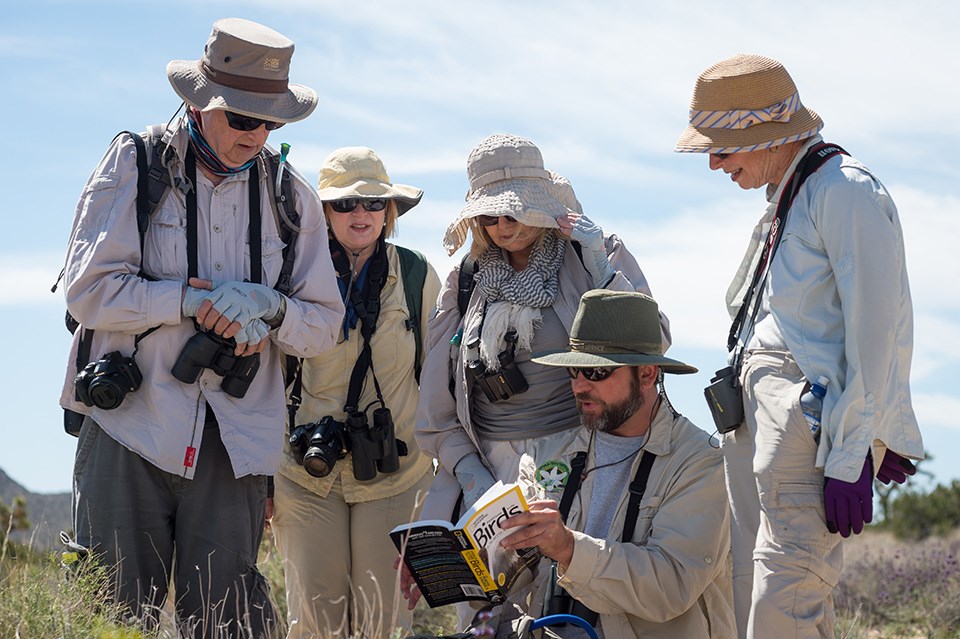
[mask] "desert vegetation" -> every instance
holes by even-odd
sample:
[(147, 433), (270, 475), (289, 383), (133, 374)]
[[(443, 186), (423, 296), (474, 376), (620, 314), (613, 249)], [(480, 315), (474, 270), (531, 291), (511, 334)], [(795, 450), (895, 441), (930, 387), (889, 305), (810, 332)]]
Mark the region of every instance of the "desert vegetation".
[[(889, 495), (879, 522), (862, 535), (845, 542), (846, 566), (834, 596), (838, 615), (837, 637), (844, 639), (946, 639), (960, 635), (960, 481), (938, 486), (929, 491), (908, 490)], [(30, 528), (29, 505), (21, 500), (9, 505), (0, 503), (0, 639), (62, 638), (67, 639), (174, 639), (176, 635), (171, 609), (161, 611), (161, 627), (149, 634), (119, 621), (124, 615), (108, 599), (108, 575), (103, 568), (81, 562), (65, 562), (61, 552), (41, 551), (9, 539), (12, 530)], [(270, 583), (278, 616), (284, 618), (285, 608), (282, 565), (268, 533), (261, 549), (261, 568)], [(458, 630), (451, 607), (429, 610), (421, 603), (415, 614), (415, 633), (430, 635), (449, 634)]]

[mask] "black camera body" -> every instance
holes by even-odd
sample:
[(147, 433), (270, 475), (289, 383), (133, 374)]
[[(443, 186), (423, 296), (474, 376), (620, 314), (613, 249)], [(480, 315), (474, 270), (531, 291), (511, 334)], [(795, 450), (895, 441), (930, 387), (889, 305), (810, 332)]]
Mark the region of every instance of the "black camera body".
[(505, 400), (515, 395), (525, 392), (529, 387), (525, 378), (515, 363), (515, 353), (517, 338), (516, 331), (510, 330), (503, 336), (508, 346), (498, 354), (499, 370), (495, 371), (489, 371), (478, 355), (479, 341), (478, 337), (473, 338), (467, 346), (468, 352), (476, 354), (466, 365), (466, 373), (468, 378), (476, 383), (483, 391), (486, 397), (491, 403)]
[(728, 366), (717, 371), (711, 380), (711, 384), (703, 391), (719, 434), (724, 434), (737, 429), (744, 420), (744, 411), (742, 389), (737, 368), (733, 366)]
[(336, 461), (344, 458), (347, 453), (353, 452), (353, 470), (355, 478), (360, 481), (374, 480), (378, 472), (391, 473), (399, 470), (399, 456), (406, 455), (407, 451), (404, 442), (396, 440), (394, 423), (388, 408), (377, 408), (373, 414), (373, 426), (368, 425), (366, 412), (353, 411), (348, 414), (345, 422), (341, 422), (328, 415), (319, 421), (297, 426), (289, 435), (289, 443), (297, 460), (309, 474), (315, 477), (326, 477), (332, 470)]
[(88, 363), (75, 377), (75, 388), (79, 399), (87, 406), (94, 406), (106, 410), (112, 410), (119, 407), (128, 392), (134, 392), (140, 388), (143, 378), (141, 371), (132, 357), (125, 357), (118, 351), (112, 351), (96, 361)]
[(220, 386), (224, 392), (236, 398), (244, 397), (259, 369), (261, 355), (257, 353), (247, 356), (239, 356), (235, 355), (236, 341), (232, 338), (228, 339), (209, 331), (198, 331), (184, 345), (171, 371), (172, 375), (181, 382), (190, 384), (195, 383), (204, 368), (208, 368), (224, 378)]

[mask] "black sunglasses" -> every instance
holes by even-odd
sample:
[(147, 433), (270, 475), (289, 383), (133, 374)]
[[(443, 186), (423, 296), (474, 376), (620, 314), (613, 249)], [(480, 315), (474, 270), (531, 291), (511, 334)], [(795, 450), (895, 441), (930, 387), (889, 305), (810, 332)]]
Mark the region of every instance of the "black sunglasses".
[(730, 153), (711, 153), (710, 155), (717, 159), (718, 161), (722, 161), (724, 160), (732, 154)]
[(567, 371), (571, 379), (576, 379), (578, 373), (583, 375), (585, 379), (594, 382), (602, 381), (610, 377), (616, 369), (615, 367), (591, 367), (587, 368), (567, 367)]
[(386, 208), (388, 200), (381, 198), (370, 199), (352, 198), (343, 199), (330, 201), (330, 205), (333, 211), (340, 213), (348, 213), (353, 211), (358, 205), (362, 205), (365, 210), (369, 212), (383, 211)]
[[(481, 226), (487, 227), (497, 225), (501, 216), (484, 215), (479, 215), (475, 217), (477, 221)], [(509, 216), (503, 216), (508, 222), (517, 222), (516, 218)]]
[(284, 126), (284, 122), (278, 122), (251, 117), (242, 115), (228, 111), (224, 111), (229, 126), (233, 129), (246, 132), (255, 130), (262, 125), (265, 126), (267, 131), (272, 131)]

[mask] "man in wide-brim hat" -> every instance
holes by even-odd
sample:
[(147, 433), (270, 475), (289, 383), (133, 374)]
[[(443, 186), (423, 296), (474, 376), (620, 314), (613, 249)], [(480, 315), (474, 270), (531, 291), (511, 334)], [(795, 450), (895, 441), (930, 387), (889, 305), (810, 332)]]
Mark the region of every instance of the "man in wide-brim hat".
[[(111, 565), (117, 600), (145, 625), (152, 626), (173, 581), (181, 633), (186, 636), (267, 636), (274, 620), (265, 581), (255, 567), (267, 509), (268, 478), (278, 470), (285, 430), (285, 395), (278, 351), (307, 358), (334, 344), (343, 309), (331, 263), (319, 200), (310, 185), (265, 146), (269, 132), (309, 116), (318, 101), (312, 89), (288, 82), (294, 43), (272, 29), (243, 19), (217, 20), (200, 60), (170, 62), (167, 79), (186, 106), (185, 115), (148, 130), (144, 152), (138, 153), (135, 133), (116, 137), (81, 195), (65, 266), (66, 305), (79, 322), (60, 403), (82, 422), (74, 476), (77, 542)], [(75, 376), (92, 362), (101, 371), (106, 353), (123, 368), (107, 375)], [(99, 388), (111, 379), (123, 393), (111, 403)], [(154, 171), (138, 170), (138, 160)]]
[[(859, 533), (872, 517), (872, 479), (902, 482), (915, 471), (907, 458), (922, 459), (923, 446), (910, 399), (909, 376), (912, 347), (912, 308), (898, 211), (884, 185), (861, 163), (836, 146), (822, 142), (822, 118), (803, 104), (794, 81), (780, 62), (763, 56), (740, 54), (708, 67), (697, 79), (689, 112), (689, 123), (677, 142), (675, 151), (708, 154), (710, 170), (721, 170), (743, 189), (764, 188), (769, 205), (753, 232), (750, 246), (727, 293), (727, 307), (734, 322), (728, 346), (742, 387), (745, 422), (722, 436), (726, 478), (731, 501), (736, 612), (740, 637), (833, 637), (832, 594), (842, 567), (841, 538)], [(820, 413), (801, 410), (799, 398), (821, 377), (827, 386)]]
[[(541, 617), (545, 589), (563, 589), (547, 599), (550, 613), (571, 612), (601, 627), (605, 639), (728, 638), (735, 632), (730, 589), (728, 507), (722, 481), (721, 455), (706, 433), (674, 410), (663, 389), (662, 373), (690, 374), (698, 369), (663, 355), (656, 301), (641, 293), (594, 290), (583, 294), (566, 348), (537, 354), (535, 362), (568, 369), (582, 422), (580, 437), (568, 453), (575, 461), (557, 460), (556, 468), (569, 468), (561, 504), (570, 502), (568, 514), (553, 500), (534, 501), (529, 512), (509, 518), (503, 528), (519, 528), (504, 541), (508, 550), (537, 546), (546, 558), (539, 571), (530, 616)], [(562, 590), (574, 601), (563, 605)], [(642, 495), (634, 504), (631, 495)]]

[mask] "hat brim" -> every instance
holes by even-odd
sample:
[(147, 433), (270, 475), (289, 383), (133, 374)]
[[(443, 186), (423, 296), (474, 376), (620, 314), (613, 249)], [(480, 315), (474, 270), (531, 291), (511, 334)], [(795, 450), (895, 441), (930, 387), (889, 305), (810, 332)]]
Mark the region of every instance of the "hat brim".
[(227, 87), (210, 81), (200, 70), (199, 61), (174, 60), (168, 64), (166, 70), (169, 81), (177, 95), (188, 104), (202, 111), (227, 110), (262, 119), (286, 123), (299, 121), (309, 116), (317, 106), (318, 97), (315, 91), (303, 85), (289, 83), (286, 92), (277, 94), (256, 93)]
[(818, 133), (823, 128), (823, 121), (815, 111), (802, 106), (791, 118), (789, 122), (767, 122), (740, 129), (715, 128), (687, 126), (678, 139), (674, 151), (684, 153), (732, 153), (764, 149), (794, 141), (806, 139)]
[(451, 256), (462, 245), (467, 235), (467, 220), (481, 215), (500, 216), (510, 216), (526, 226), (545, 228), (559, 228), (558, 218), (568, 214), (572, 211), (549, 191), (550, 182), (537, 179), (515, 179), (499, 181), (493, 184), (479, 188), (468, 195), (467, 202), (454, 222), (448, 227), (444, 239), (444, 245)]
[(398, 216), (402, 215), (419, 203), (423, 195), (423, 190), (412, 186), (401, 184), (390, 184), (378, 180), (364, 179), (342, 187), (326, 187), (317, 191), (319, 198), (323, 203), (352, 197), (369, 198), (384, 198), (393, 200), (397, 203)]
[(659, 366), (665, 373), (682, 374), (690, 374), (699, 372), (697, 368), (667, 357), (634, 353), (593, 353), (564, 350), (560, 349), (537, 353), (531, 358), (533, 362), (549, 366), (562, 367), (594, 367), (654, 365)]

